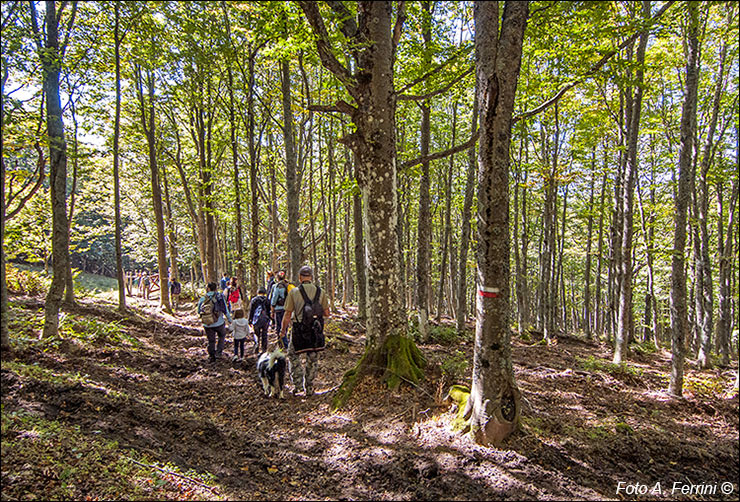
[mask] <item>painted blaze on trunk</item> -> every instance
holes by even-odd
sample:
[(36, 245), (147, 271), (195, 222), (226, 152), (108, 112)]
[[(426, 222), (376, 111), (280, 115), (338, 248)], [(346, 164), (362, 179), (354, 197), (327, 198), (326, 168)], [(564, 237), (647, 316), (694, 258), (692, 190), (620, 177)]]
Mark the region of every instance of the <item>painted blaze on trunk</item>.
[(468, 400), (464, 416), (470, 416), (470, 429), (475, 441), (481, 444), (498, 444), (517, 428), (520, 412), (520, 393), (515, 381), (511, 358), (511, 335), (509, 323), (509, 262), (510, 248), (509, 225), (509, 152), (514, 99), (521, 58), (522, 45), (528, 10), (528, 2), (506, 2), (500, 36), (498, 34), (498, 2), (476, 2), (474, 9), (480, 126), (479, 169), (477, 277), (477, 317), (471, 394)]

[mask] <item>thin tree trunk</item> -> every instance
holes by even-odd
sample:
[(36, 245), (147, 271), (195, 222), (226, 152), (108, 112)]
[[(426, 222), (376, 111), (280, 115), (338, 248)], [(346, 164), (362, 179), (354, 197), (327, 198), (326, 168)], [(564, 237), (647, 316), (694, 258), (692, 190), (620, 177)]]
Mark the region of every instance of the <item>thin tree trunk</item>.
[[(168, 314), (172, 312), (169, 297), (169, 290), (166, 285), (168, 267), (167, 262), (162, 198), (156, 152), (155, 109), (154, 101), (155, 97), (155, 87), (153, 71), (147, 70), (145, 78), (141, 73), (141, 69), (137, 65), (136, 72), (138, 94), (142, 127), (148, 143), (149, 163), (151, 178), (152, 200), (156, 223), (157, 241), (157, 257), (160, 282), (160, 304)], [(148, 94), (145, 99), (144, 92), (144, 85), (146, 85)]]
[(121, 92), (120, 48), (122, 41), (122, 37), (120, 33), (120, 3), (114, 1), (115, 23), (114, 31), (115, 79), (116, 94), (113, 145), (113, 165), (114, 199), (115, 239), (116, 273), (118, 284), (118, 310), (124, 313), (126, 309), (126, 299), (124, 287), (124, 275), (122, 259), (122, 230), (120, 200), (120, 149), (119, 142), (120, 138)]
[(591, 282), (593, 225), (594, 221), (593, 215), (594, 211), (594, 192), (596, 173), (596, 149), (594, 145), (592, 149), (591, 166), (591, 171), (589, 195), (586, 252), (586, 259), (584, 283), (584, 302), (583, 327), (587, 339), (590, 340), (592, 336), (591, 301)]
[(691, 159), (696, 120), (696, 111), (698, 87), (698, 67), (699, 35), (698, 2), (692, 1), (688, 3), (689, 17), (689, 26), (687, 35), (689, 51), (686, 72), (686, 95), (682, 108), (680, 135), (681, 139), (678, 167), (679, 174), (678, 183), (678, 192), (675, 203), (675, 232), (672, 259), (671, 286), (671, 297), (672, 360), (669, 393), (678, 397), (682, 396), (686, 336), (688, 331), (688, 323), (685, 267), (685, 257), (687, 209), (689, 197), (689, 175), (691, 167)]
[[(447, 269), (448, 254), (450, 243), (450, 237), (452, 232), (451, 221), (451, 201), (452, 183), (454, 160), (454, 155), (450, 155), (447, 176), (445, 187), (445, 203), (444, 226), (444, 233), (442, 245), (442, 259), (440, 273), (439, 294), (438, 298), (436, 322), (440, 323), (445, 293), (445, 288)], [(457, 117), (457, 101), (453, 105), (452, 133), (451, 140), (451, 147), (455, 145)]]
[[(69, 230), (66, 205), (67, 161), (67, 150), (59, 88), (59, 82), (62, 56), (59, 45), (59, 20), (56, 14), (56, 6), (54, 1), (47, 1), (45, 18), (46, 30), (45, 48), (39, 47), (42, 67), (44, 92), (47, 97), (47, 133), (49, 138), (50, 162), (49, 180), (52, 214), (52, 249), (53, 279), (45, 301), (45, 318), (43, 332), (43, 337), (55, 336), (58, 332), (60, 306), (65, 287), (67, 269), (69, 268)], [(35, 6), (31, 3), (33, 21), (36, 26)], [(36, 33), (40, 37), (40, 31), (36, 29)]]
[[(457, 330), (458, 334), (463, 334), (467, 310), (466, 306), (467, 296), (467, 256), (470, 243), (472, 206), (475, 188), (477, 163), (476, 148), (473, 144), (468, 150), (468, 165), (465, 189), (465, 195), (462, 214), (461, 218), (462, 222), (462, 227), (458, 268), (457, 315), (456, 319), (457, 323)], [(477, 88), (474, 95), (471, 129), (471, 133), (478, 129), (478, 113), (479, 112), (478, 93)]]

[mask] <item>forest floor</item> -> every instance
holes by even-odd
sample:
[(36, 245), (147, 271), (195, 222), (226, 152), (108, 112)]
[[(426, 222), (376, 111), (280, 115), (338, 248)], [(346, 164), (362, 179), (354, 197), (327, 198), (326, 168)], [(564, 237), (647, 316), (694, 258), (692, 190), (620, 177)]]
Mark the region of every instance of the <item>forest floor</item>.
[[(159, 313), (154, 302), (130, 298), (132, 312), (123, 316), (110, 304), (84, 300), (64, 315), (61, 337), (40, 341), (38, 337), (43, 321), (42, 299), (11, 295), (10, 326), (14, 349), (2, 354), (2, 499), (204, 499), (225, 500), (300, 499), (467, 500), (738, 499), (738, 394), (733, 388), (737, 367), (699, 371), (687, 363), (685, 399), (675, 400), (665, 394), (671, 355), (665, 351), (633, 351), (627, 365), (612, 366), (609, 346), (568, 335), (552, 346), (515, 336), (512, 354), (517, 380), (525, 400), (521, 427), (500, 449), (477, 446), (450, 428), (456, 413), (444, 398), (457, 366), (459, 375), (469, 375), (463, 360), (472, 360), (472, 334), (463, 340), (450, 336), (419, 345), (429, 362), (425, 380), (417, 387), (406, 386), (392, 392), (368, 378), (360, 384), (344, 410), (330, 413), (331, 399), (345, 372), (357, 362), (362, 350), (363, 328), (346, 312), (327, 321), (328, 348), (321, 356), (314, 397), (291, 396), (288, 380), (285, 400), (264, 397), (252, 354), (241, 364), (224, 357), (214, 365), (206, 364), (205, 338), (189, 303), (175, 317)], [(232, 354), (228, 337), (224, 356)], [(631, 488), (648, 492), (640, 497)]]

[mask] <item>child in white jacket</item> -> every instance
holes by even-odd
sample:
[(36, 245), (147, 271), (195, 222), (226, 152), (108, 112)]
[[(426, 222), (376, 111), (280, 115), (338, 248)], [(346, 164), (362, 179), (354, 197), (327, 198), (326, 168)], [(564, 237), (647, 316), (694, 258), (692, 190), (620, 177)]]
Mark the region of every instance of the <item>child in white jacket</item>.
[(244, 311), (240, 309), (235, 311), (235, 318), (232, 325), (234, 341), (234, 361), (241, 361), (244, 356), (244, 349), (246, 338), (249, 333), (249, 327), (248, 320), (244, 318)]

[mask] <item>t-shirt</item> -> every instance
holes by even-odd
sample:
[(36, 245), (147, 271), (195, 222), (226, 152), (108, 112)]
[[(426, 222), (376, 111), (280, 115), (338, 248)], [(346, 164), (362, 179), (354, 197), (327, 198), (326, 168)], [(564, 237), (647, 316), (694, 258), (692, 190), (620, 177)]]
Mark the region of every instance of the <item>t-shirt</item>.
[[(294, 316), (293, 322), (301, 322), (302, 320), (304, 301), (298, 286), (291, 289), (288, 293), (285, 305), (285, 312), (292, 311)], [(308, 298), (313, 302), (316, 292), (316, 286), (309, 282), (303, 282), (302, 284)], [(328, 299), (324, 291), (322, 289), (319, 300), (322, 307), (322, 313), (328, 310)]]
[(244, 318), (240, 318), (233, 321), (234, 334), (233, 335), (235, 340), (246, 338), (249, 332), (249, 327), (248, 320)]

